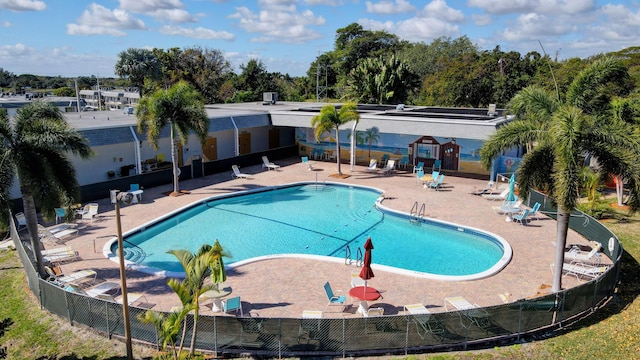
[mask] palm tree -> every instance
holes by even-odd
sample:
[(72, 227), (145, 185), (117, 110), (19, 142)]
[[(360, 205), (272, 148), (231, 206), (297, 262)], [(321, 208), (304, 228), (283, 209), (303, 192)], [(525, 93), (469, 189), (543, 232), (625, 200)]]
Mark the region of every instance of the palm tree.
[[(206, 244), (202, 245), (195, 254), (185, 250), (172, 250), (168, 251), (178, 259), (182, 266), (185, 273), (185, 280), (170, 279), (167, 283), (178, 296), (183, 306), (184, 317), (190, 311), (194, 311), (194, 322), (191, 342), (190, 353), (194, 355), (197, 330), (197, 323), (199, 315), (199, 299), (202, 294), (210, 290), (217, 288), (218, 283), (224, 281), (220, 279), (219, 268), (222, 264), (221, 258), (228, 256), (216, 239), (214, 246)], [(211, 275), (212, 284), (204, 284), (206, 278)], [(182, 350), (182, 341), (179, 349)]]
[(188, 312), (184, 308), (180, 311), (174, 311), (167, 314), (158, 311), (148, 310), (145, 312), (138, 315), (138, 320), (146, 324), (152, 324), (156, 329), (158, 336), (158, 340), (162, 342), (162, 349), (166, 351), (167, 347), (170, 345), (174, 360), (180, 359), (180, 353), (176, 347), (177, 338), (179, 333), (181, 323)]
[[(532, 188), (545, 189), (557, 205), (557, 230), (553, 292), (561, 291), (562, 267), (570, 216), (577, 203), (582, 179), (580, 175), (585, 154), (592, 154), (598, 161), (604, 171), (624, 174), (628, 181), (632, 193), (630, 203), (632, 210), (639, 209), (640, 181), (640, 170), (631, 154), (640, 152), (640, 138), (629, 124), (606, 117), (590, 116), (581, 109), (591, 110), (592, 103), (584, 99), (584, 93), (594, 94), (593, 89), (601, 86), (617, 72), (615, 66), (606, 67), (597, 60), (592, 66), (585, 69), (582, 75), (594, 73), (594, 69), (598, 70), (597, 76), (578, 76), (571, 85), (565, 104), (552, 94), (536, 87), (525, 88), (513, 98), (508, 107), (516, 114), (517, 119), (499, 128), (484, 144), (480, 150), (481, 160), (485, 168), (490, 168), (491, 162), (503, 152), (516, 147), (530, 146), (530, 150), (523, 158), (517, 174), (521, 197), (527, 198)], [(583, 93), (578, 88), (589, 89)]]
[(376, 127), (372, 127), (365, 130), (365, 142), (367, 142), (368, 146), (368, 156), (370, 159), (371, 155), (371, 148), (372, 144), (376, 143), (377, 144), (380, 137), (379, 129)]
[(339, 111), (332, 105), (327, 105), (322, 108), (319, 114), (313, 117), (311, 121), (311, 126), (315, 128), (315, 136), (316, 140), (319, 140), (323, 133), (335, 130), (336, 148), (338, 170), (338, 174), (342, 176), (341, 169), (340, 141), (339, 138), (339, 127), (351, 121), (358, 121), (360, 117), (357, 111), (357, 105), (354, 103), (347, 103), (340, 107)]
[(114, 68), (114, 73), (121, 77), (128, 77), (132, 84), (132, 85), (137, 87), (141, 96), (143, 95), (143, 87), (145, 78), (152, 80), (160, 79), (162, 72), (161, 63), (157, 56), (151, 50), (140, 48), (129, 48), (128, 50), (122, 51), (118, 54), (118, 58)]
[(154, 149), (158, 150), (158, 141), (161, 129), (168, 125), (170, 126), (172, 167), (173, 171), (173, 182), (174, 186), (173, 195), (179, 195), (177, 152), (175, 133), (177, 132), (183, 144), (187, 144), (190, 131), (194, 131), (204, 146), (208, 132), (209, 123), (200, 94), (195, 91), (192, 86), (185, 82), (181, 81), (166, 90), (159, 90), (152, 94), (141, 99), (136, 110), (136, 114), (138, 121), (138, 131), (145, 132)]
[[(84, 159), (91, 157), (92, 152), (86, 138), (69, 126), (60, 110), (51, 103), (37, 101), (20, 108), (11, 121), (5, 110), (0, 111), (0, 197), (2, 206), (7, 210), (10, 208), (9, 194), (11, 185), (17, 176), (19, 182), (28, 231), (40, 276), (47, 276), (42, 262), (38, 232), (37, 208), (41, 209), (43, 216), (47, 219), (55, 218), (55, 208), (79, 199), (79, 189), (74, 166), (66, 156), (71, 153)], [(8, 211), (2, 211), (4, 217)]]

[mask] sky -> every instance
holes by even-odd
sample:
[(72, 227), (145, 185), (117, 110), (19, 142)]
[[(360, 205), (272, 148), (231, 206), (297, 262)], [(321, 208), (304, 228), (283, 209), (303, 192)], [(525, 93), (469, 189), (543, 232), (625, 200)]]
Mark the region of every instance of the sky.
[(530, 51), (545, 52), (558, 60), (620, 50), (627, 47), (640, 45), (640, 0), (620, 1), (573, 0), (368, 0), (133, 0), (0, 0), (0, 68), (11, 73), (69, 77), (82, 76), (114, 77), (114, 66), (120, 52), (130, 48), (187, 48), (196, 46), (220, 50), (232, 65), (235, 72), (240, 73), (240, 66), (252, 59), (261, 60), (267, 71), (298, 76), (305, 75), (311, 63), (318, 55), (333, 50), (336, 30), (355, 22), (368, 30), (384, 30), (408, 41), (430, 43), (437, 38), (466, 36), (482, 50), (491, 50), (498, 46), (504, 51), (517, 51), (524, 55)]

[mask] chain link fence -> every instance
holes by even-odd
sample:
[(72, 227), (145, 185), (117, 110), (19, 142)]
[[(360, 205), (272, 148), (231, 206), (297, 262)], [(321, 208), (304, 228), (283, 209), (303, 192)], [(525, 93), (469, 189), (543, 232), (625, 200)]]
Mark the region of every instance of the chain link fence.
[[(570, 227), (590, 240), (601, 242), (604, 251), (613, 259), (614, 265), (600, 277), (576, 287), (533, 299), (522, 299), (511, 303), (467, 310), (415, 315), (401, 315), (359, 318), (333, 318), (311, 319), (214, 316), (200, 315), (197, 325), (196, 347), (202, 351), (218, 354), (247, 355), (275, 357), (304, 356), (340, 356), (390, 354), (406, 354), (419, 352), (461, 349), (508, 343), (552, 335), (575, 319), (590, 315), (611, 297), (617, 284), (621, 258), (623, 250), (616, 236), (594, 219), (580, 212), (574, 212), (570, 221)], [(31, 254), (23, 247), (14, 225), (12, 235), (24, 266), (30, 289), (37, 295), (43, 308), (67, 320), (72, 324), (82, 324), (110, 337), (124, 337), (122, 305), (71, 292), (38, 277)], [(140, 322), (137, 317), (147, 310), (131, 306), (130, 311), (132, 339), (158, 347), (159, 341), (154, 326)], [(531, 203), (540, 202), (542, 211), (553, 217), (555, 209), (547, 198), (539, 193), (531, 193)], [(190, 344), (194, 319), (190, 314), (185, 322), (186, 334), (185, 344)]]

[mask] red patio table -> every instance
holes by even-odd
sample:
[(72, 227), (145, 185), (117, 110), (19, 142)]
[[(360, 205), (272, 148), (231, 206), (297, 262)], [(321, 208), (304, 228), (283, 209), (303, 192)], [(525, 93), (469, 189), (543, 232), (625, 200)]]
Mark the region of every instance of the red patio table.
[(360, 304), (358, 310), (359, 313), (366, 314), (368, 307), (368, 301), (372, 301), (381, 298), (380, 292), (376, 289), (372, 287), (368, 286), (358, 286), (350, 289), (349, 292), (349, 296), (356, 299), (360, 300)]

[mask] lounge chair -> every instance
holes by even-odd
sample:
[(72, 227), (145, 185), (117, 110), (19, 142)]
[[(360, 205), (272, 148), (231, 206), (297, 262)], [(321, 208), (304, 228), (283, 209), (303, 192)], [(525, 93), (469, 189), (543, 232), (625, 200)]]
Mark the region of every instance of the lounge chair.
[(17, 227), (17, 231), (20, 232), (22, 230), (27, 229), (27, 225), (26, 218), (23, 212), (18, 212), (20, 213), (16, 213), (15, 216), (17, 223), (16, 222)]
[(72, 283), (78, 285), (82, 283), (86, 282), (86, 280), (91, 280), (87, 283), (92, 284), (95, 282), (97, 273), (93, 270), (88, 269), (84, 270), (77, 271), (67, 275), (61, 274), (57, 274), (49, 267), (44, 267), (49, 277), (47, 280), (59, 285), (63, 286)]
[(509, 191), (510, 191), (509, 188), (505, 188), (500, 194), (481, 194), (481, 195), (484, 199), (496, 201), (494, 200), (505, 200), (508, 195)]
[[(127, 292), (127, 301), (128, 305), (133, 305), (137, 303), (136, 307), (144, 308), (149, 309), (156, 305), (148, 302), (145, 295), (141, 293), (131, 292)], [(120, 304), (124, 303), (123, 302), (123, 295), (115, 296), (104, 293), (95, 296), (95, 298)]]
[(593, 248), (589, 251), (582, 251), (576, 247), (572, 247), (569, 251), (565, 252), (565, 260), (574, 261), (584, 262), (588, 262), (599, 259), (600, 255), (601, 244), (595, 241), (591, 241)]
[(370, 159), (370, 161), (369, 165), (366, 169), (367, 172), (376, 172), (378, 171), (377, 164), (377, 160), (375, 159)]
[[(457, 310), (461, 311), (461, 315), (462, 315), (472, 323), (476, 324), (479, 328), (486, 328), (492, 325), (489, 319), (489, 313), (486, 311), (480, 308), (480, 306), (476, 304), (472, 304), (460, 295), (455, 297), (449, 297), (444, 299), (445, 309), (447, 311), (449, 311), (447, 304), (453, 306)], [(466, 325), (462, 323), (464, 327)]]
[(415, 173), (419, 171), (424, 171), (424, 162), (418, 162), (417, 165), (414, 165), (413, 172), (414, 173)]
[(522, 213), (514, 215), (513, 217), (513, 221), (515, 222), (519, 222), (520, 224), (525, 225), (529, 221), (528, 217), (530, 213), (531, 210), (527, 209), (526, 209), (522, 211)]
[(384, 168), (382, 168), (383, 173), (386, 175), (388, 175), (394, 172), (395, 172), (395, 160), (390, 159), (390, 160), (387, 161)]
[(76, 217), (79, 217), (78, 216), (83, 220), (87, 220), (87, 219), (93, 222), (94, 218), (97, 217), (99, 204), (95, 203), (87, 203), (82, 209), (78, 210), (76, 210)]
[(69, 247), (68, 250), (54, 253), (50, 254), (44, 255), (42, 257), (44, 263), (61, 263), (78, 259), (78, 253)]
[(324, 288), (327, 298), (328, 298), (328, 302), (325, 308), (325, 311), (330, 306), (334, 305), (341, 306), (343, 311), (344, 309), (346, 300), (346, 296), (342, 295), (335, 295), (333, 291), (329, 282), (324, 283)]
[(241, 178), (248, 179), (251, 177), (247, 174), (241, 173), (237, 165), (232, 165), (232, 171), (233, 169), (232, 177), (235, 178)]
[(62, 254), (67, 253), (72, 253), (73, 249), (69, 246), (58, 246), (60, 247), (51, 248), (43, 250), (41, 250), (41, 255), (45, 256), (46, 255)]
[(280, 166), (274, 163), (269, 161), (267, 156), (262, 156), (263, 164), (262, 163), (262, 168), (266, 168), (269, 170), (277, 170), (281, 167)]
[(38, 229), (41, 240), (51, 240), (55, 241), (64, 239), (65, 237), (78, 235), (79, 229), (75, 227), (75, 224), (65, 224), (52, 228), (46, 228), (39, 224)]
[(323, 312), (316, 310), (303, 310), (302, 317), (300, 321), (299, 330), (297, 341), (299, 344), (303, 340), (307, 340), (307, 343), (312, 340), (318, 340), (320, 336), (321, 328), (321, 320), (323, 316)]
[(229, 313), (227, 312), (235, 311), (237, 316), (237, 313), (239, 310), (241, 318), (243, 315), (243, 311), (241, 302), (241, 298), (239, 296), (231, 298), (222, 301), (222, 308), (224, 313)]
[(538, 219), (539, 221), (539, 217), (538, 215), (541, 204), (537, 202), (533, 205), (533, 206), (529, 215), (531, 218), (535, 217), (537, 221)]
[(416, 330), (418, 334), (423, 339), (428, 332), (434, 335), (440, 335), (444, 333), (444, 329), (442, 325), (433, 319), (430, 311), (421, 303), (417, 303), (415, 304), (405, 305), (404, 308), (405, 313), (412, 315), (412, 320), (416, 325)]
[[(572, 262), (570, 263), (564, 263), (562, 269), (564, 273), (575, 276), (577, 280), (578, 279), (586, 279), (588, 280), (596, 278), (601, 275), (609, 269), (609, 265), (595, 265), (587, 264), (579, 262)], [(551, 264), (552, 268), (554, 264)]]
[[(93, 287), (83, 290), (88, 296), (96, 298), (101, 295), (107, 294), (115, 289), (119, 292), (120, 284), (115, 282), (109, 281), (105, 281)], [(131, 300), (128, 298), (129, 302)]]

